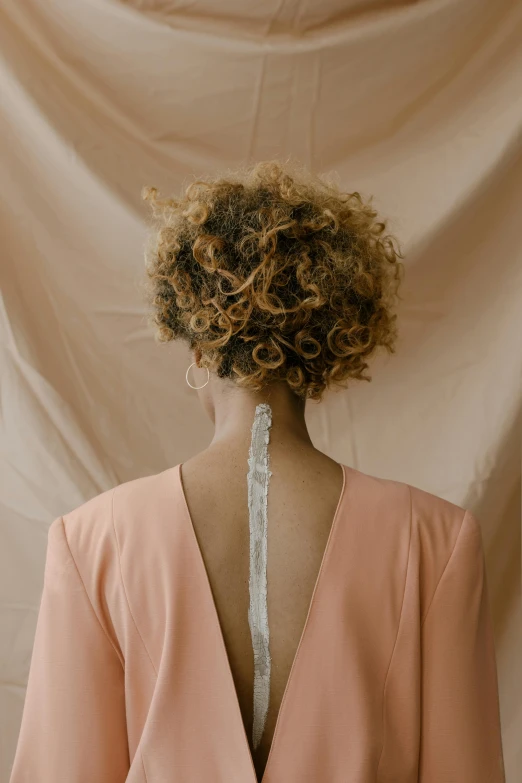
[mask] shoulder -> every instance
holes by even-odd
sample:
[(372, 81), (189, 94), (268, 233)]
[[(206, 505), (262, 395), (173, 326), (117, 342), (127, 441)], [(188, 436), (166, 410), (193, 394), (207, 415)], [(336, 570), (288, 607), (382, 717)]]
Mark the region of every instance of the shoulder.
[(464, 549), (470, 545), (479, 555), (482, 547), (480, 523), (469, 509), (415, 486), (410, 486), (412, 501), (412, 525), (418, 542), (420, 567), (426, 578), (428, 592), (438, 581), (452, 556), (461, 544)]
[(465, 508), (438, 495), (406, 482), (377, 476), (359, 471), (352, 468), (348, 468), (366, 494), (388, 508), (390, 512), (397, 509), (403, 518), (407, 517), (412, 526), (416, 527), (421, 535), (432, 536), (438, 536), (451, 544), (457, 535), (465, 513)]
[[(452, 556), (457, 557), (462, 549), (464, 558), (468, 556), (479, 562), (482, 556), (482, 541), (480, 524), (470, 510), (441, 496), (406, 482), (374, 476), (351, 469), (362, 489), (361, 496), (373, 511), (373, 517), (380, 517), (374, 529), (383, 535), (408, 538), (410, 554), (409, 564), (416, 572), (421, 595), (421, 604), (427, 606)], [(382, 530), (383, 520), (387, 530)]]
[(100, 623), (122, 659), (126, 633), (128, 597), (123, 578), (123, 566), (128, 565), (131, 573), (140, 584), (147, 582), (155, 584), (150, 574), (138, 572), (153, 561), (162, 563), (166, 510), (173, 504), (168, 502), (168, 487), (175, 488), (170, 501), (176, 502), (175, 477), (171, 468), (160, 473), (142, 477), (119, 484), (98, 494), (55, 519), (49, 527), (45, 579), (49, 589), (71, 592), (63, 579), (69, 576), (76, 580), (74, 584), (84, 590)]
[(139, 536), (140, 530), (147, 529), (155, 517), (155, 512), (167, 502), (168, 491), (172, 486), (173, 473), (175, 469), (171, 468), (160, 473), (144, 476), (121, 483), (98, 494), (67, 512), (53, 522), (49, 531), (49, 541), (60, 535), (62, 528), (72, 556), (80, 569), (83, 562), (89, 570), (107, 571), (111, 559), (117, 560), (119, 556), (119, 527), (123, 526)]

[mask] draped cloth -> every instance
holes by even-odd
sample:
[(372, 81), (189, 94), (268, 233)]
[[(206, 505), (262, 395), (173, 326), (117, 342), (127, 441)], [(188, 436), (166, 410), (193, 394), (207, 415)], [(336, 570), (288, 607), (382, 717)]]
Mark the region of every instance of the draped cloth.
[(482, 526), (495, 631), (507, 779), (514, 782), (521, 767), (522, 719), (520, 669), (520, 466), (522, 270), (519, 233), (522, 176), (520, 133), (522, 122), (522, 4), (513, 0), (349, 0), (248, 2), (199, 0), (89, 0), (84, 3), (0, 0), (0, 136), (2, 257), (0, 267), (1, 540), (0, 553), (0, 783), (7, 782), (20, 723), (42, 583), (47, 530), (53, 519), (115, 484), (180, 463), (207, 444), (212, 431), (184, 377), (190, 358), (184, 345), (157, 345), (146, 322), (142, 283), (147, 210), (140, 197), (142, 185), (154, 185), (164, 194), (177, 191), (193, 177), (248, 161), (293, 156), (317, 172), (334, 173), (343, 188), (369, 195), (401, 241), (407, 266), (399, 315), (400, 337), (395, 356), (378, 355), (371, 365), (372, 383), (356, 382), (307, 409), (313, 443), (337, 460), (374, 475), (406, 481), (472, 510)]

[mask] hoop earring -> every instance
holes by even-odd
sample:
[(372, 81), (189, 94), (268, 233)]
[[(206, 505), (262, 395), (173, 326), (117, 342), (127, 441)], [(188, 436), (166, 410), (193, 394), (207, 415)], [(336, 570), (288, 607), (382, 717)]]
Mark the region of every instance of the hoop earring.
[(190, 388), (197, 389), (195, 390), (200, 389), (207, 385), (209, 381), (210, 375), (208, 367), (206, 367), (207, 371), (207, 379), (205, 383), (200, 386), (195, 386), (190, 383), (188, 376), (190, 370), (192, 366), (196, 365), (197, 367), (197, 362), (194, 362), (188, 366), (186, 373), (186, 381)]

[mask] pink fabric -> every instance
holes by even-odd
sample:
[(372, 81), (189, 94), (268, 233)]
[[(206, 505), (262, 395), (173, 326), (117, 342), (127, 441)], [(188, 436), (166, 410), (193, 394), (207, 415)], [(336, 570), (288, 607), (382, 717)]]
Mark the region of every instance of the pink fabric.
[[(263, 783), (503, 783), (504, 777), (497, 688), (497, 674), (480, 526), (470, 511), (405, 483), (374, 477), (346, 466), (344, 488), (279, 716)], [(256, 777), (210, 586), (182, 490), (179, 465), (160, 473), (121, 484), (54, 521), (49, 530), (45, 578), (21, 730), (10, 783), (255, 783)]]

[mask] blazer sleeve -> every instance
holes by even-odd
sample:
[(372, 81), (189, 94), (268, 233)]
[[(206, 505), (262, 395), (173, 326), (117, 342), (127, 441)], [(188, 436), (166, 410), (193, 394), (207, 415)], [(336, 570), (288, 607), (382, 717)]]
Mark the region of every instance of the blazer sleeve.
[(37, 623), (21, 725), (10, 783), (122, 783), (127, 777), (129, 762), (125, 712), (124, 671), (121, 657), (93, 608), (68, 544), (64, 520), (60, 516), (49, 526), (43, 588)]
[(466, 510), (454, 548), (440, 579), (422, 624), (422, 703), (421, 742), (419, 783), (505, 783), (498, 695), (497, 672), (482, 539), (479, 523), (470, 511)]

